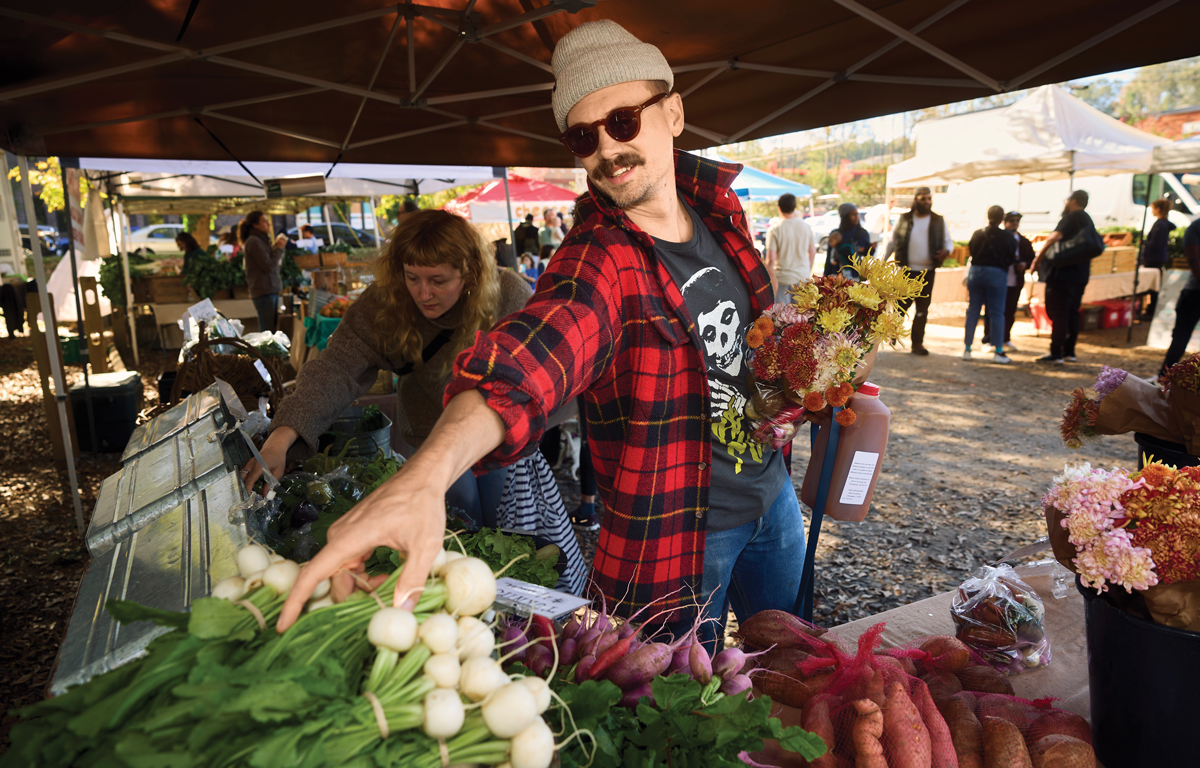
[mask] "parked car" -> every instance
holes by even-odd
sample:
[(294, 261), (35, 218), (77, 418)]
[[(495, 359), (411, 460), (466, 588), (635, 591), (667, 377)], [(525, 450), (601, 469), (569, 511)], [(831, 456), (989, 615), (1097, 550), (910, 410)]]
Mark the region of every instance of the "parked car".
[(808, 223), (819, 243), (819, 250), (823, 250), (827, 248), (829, 234), (840, 226), (841, 219), (837, 209), (833, 209), (820, 216), (816, 216), (805, 219), (806, 223)]
[[(52, 227), (47, 225), (37, 225), (38, 233), (41, 246), (46, 255), (56, 254), (58, 252), (56, 244), (57, 236), (56, 230)], [(22, 242), (22, 246), (27, 250), (31, 250), (31, 244), (29, 238), (29, 232), (27, 224), (19, 224), (18, 226)]]
[[(334, 244), (344, 243), (352, 247), (373, 247), (377, 244), (374, 234), (369, 232), (351, 227), (343, 223), (332, 223)], [(315, 237), (328, 244), (329, 236), (326, 224), (312, 224)], [(287, 231), (288, 237), (294, 242), (299, 239), (299, 227), (294, 227)]]
[(178, 254), (179, 250), (175, 242), (176, 235), (186, 230), (182, 224), (157, 224), (138, 228), (130, 233), (131, 250), (148, 249), (155, 253), (174, 252)]

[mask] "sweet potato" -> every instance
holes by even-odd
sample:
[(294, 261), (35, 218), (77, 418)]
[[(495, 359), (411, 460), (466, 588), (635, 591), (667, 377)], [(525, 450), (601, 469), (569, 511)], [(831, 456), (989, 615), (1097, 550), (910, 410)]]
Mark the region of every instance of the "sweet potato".
[(765, 649), (772, 646), (783, 647), (804, 647), (807, 645), (799, 639), (800, 633), (814, 637), (820, 637), (826, 630), (808, 625), (796, 616), (780, 610), (766, 610), (755, 614), (740, 624), (734, 635), (745, 643), (758, 649)]
[(884, 710), (885, 743), (888, 754), (888, 765), (892, 768), (931, 768), (931, 747), (930, 734), (912, 700), (901, 683), (892, 683), (887, 690), (887, 698)]
[(1076, 738), (1059, 734), (1052, 734), (1040, 738), (1030, 749), (1030, 755), (1034, 768), (1095, 768), (1096, 763), (1094, 753), (1090, 745)]
[(930, 668), (942, 669), (951, 672), (959, 672), (965, 670), (970, 664), (970, 649), (958, 639), (948, 636), (936, 636), (928, 638), (919, 648), (932, 656), (927, 665)]
[[(910, 674), (906, 673), (900, 659), (894, 658), (889, 656), (877, 655), (872, 659), (876, 669), (882, 672), (885, 687), (894, 682), (901, 682), (907, 687), (912, 677)], [(909, 661), (905, 659), (902, 661)]]
[(941, 669), (934, 669), (919, 678), (928, 686), (930, 694), (934, 701), (942, 701), (963, 690), (962, 684), (956, 675), (951, 672)]
[(1028, 724), (1029, 719), (1024, 709), (1012, 699), (998, 694), (984, 694), (978, 697), (978, 704), (976, 710), (977, 717), (981, 719), (985, 717), (998, 717), (1011, 723), (1023, 731)]
[(990, 667), (982, 665), (974, 665), (956, 674), (965, 690), (986, 693), (996, 693), (1010, 695), (1015, 695), (1010, 681), (1001, 673)]
[(811, 768), (835, 768), (836, 762), (834, 755), (834, 750), (836, 745), (835, 734), (830, 712), (831, 702), (831, 697), (827, 695), (818, 695), (809, 700), (804, 709), (802, 722), (804, 729), (818, 736), (825, 742), (827, 750), (825, 755), (810, 761)]
[(755, 676), (755, 686), (764, 694), (771, 697), (776, 702), (795, 707), (803, 707), (810, 698), (823, 691), (832, 675), (825, 674), (807, 677), (797, 669), (789, 672), (765, 671)]
[(983, 733), (984, 753), (984, 768), (1033, 768), (1032, 762), (1019, 728), (1003, 718), (985, 716), (980, 720)]
[(798, 665), (810, 656), (809, 652), (801, 648), (791, 647), (789, 648), (777, 648), (772, 650), (756, 660), (756, 665), (761, 668), (779, 671), (792, 671), (797, 669)]
[(852, 729), (852, 741), (855, 752), (855, 768), (889, 768), (881, 741), (884, 731), (884, 716), (877, 704), (869, 699), (862, 699), (853, 702), (853, 709), (858, 714)]
[(1045, 736), (1056, 734), (1068, 736), (1081, 740), (1090, 745), (1092, 744), (1092, 736), (1091, 727), (1085, 719), (1074, 713), (1056, 709), (1051, 709), (1034, 721), (1026, 733), (1027, 744), (1031, 746)]
[(970, 703), (959, 694), (943, 702), (941, 709), (958, 759), (959, 768), (983, 768), (983, 742), (982, 727), (972, 711)]
[(931, 768), (959, 768), (959, 764), (947, 723), (937, 708), (927, 687), (917, 682), (913, 687), (912, 699), (929, 733), (931, 748)]

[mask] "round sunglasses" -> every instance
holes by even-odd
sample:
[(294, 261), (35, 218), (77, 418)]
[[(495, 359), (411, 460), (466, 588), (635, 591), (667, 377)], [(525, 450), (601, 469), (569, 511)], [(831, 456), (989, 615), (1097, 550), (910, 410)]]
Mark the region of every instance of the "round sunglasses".
[(570, 127), (558, 139), (577, 157), (589, 157), (597, 151), (600, 137), (597, 129), (602, 125), (611, 138), (619, 142), (625, 143), (633, 140), (639, 134), (641, 125), (640, 118), (641, 112), (666, 98), (671, 93), (663, 93), (655, 96), (639, 106), (623, 107), (615, 109), (605, 117), (590, 124), (577, 124)]

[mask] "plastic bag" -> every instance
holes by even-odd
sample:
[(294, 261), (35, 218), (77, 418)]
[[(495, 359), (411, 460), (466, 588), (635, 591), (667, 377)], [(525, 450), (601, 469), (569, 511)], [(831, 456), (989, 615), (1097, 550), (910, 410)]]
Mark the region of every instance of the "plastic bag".
[(752, 438), (777, 450), (793, 440), (798, 427), (798, 421), (804, 413), (804, 408), (787, 397), (782, 387), (758, 380), (751, 374), (749, 380), (752, 394), (750, 402), (745, 406), (745, 415), (751, 419)]
[(1048, 665), (1051, 660), (1051, 647), (1044, 623), (1044, 609), (1042, 601), (1035, 591), (1019, 578), (1010, 565), (1004, 564), (998, 566), (983, 566), (959, 587), (953, 599), (951, 613), (956, 626), (956, 636), (998, 670), (1011, 675)]
[(281, 478), (276, 497), (261, 509), (248, 516), (248, 527), (253, 536), (279, 554), (302, 563), (316, 554), (326, 541), (325, 535), (329, 527), (366, 495), (364, 486), (352, 478), (346, 467), (340, 467), (333, 472), (320, 476), (305, 472), (293, 472)]
[(240, 428), (250, 436), (253, 437), (266, 433), (270, 428), (271, 420), (267, 414), (269, 405), (269, 399), (261, 396), (258, 401), (258, 408), (252, 413), (248, 414), (242, 423)]

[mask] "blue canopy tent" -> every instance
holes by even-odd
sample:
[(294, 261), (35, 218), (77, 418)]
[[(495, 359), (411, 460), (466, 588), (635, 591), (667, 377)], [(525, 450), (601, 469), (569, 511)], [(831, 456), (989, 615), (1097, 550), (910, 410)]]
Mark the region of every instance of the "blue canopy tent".
[(773, 175), (758, 169), (746, 165), (735, 179), (731, 189), (740, 199), (754, 201), (774, 201), (787, 192), (799, 198), (809, 197), (812, 193), (810, 186)]

